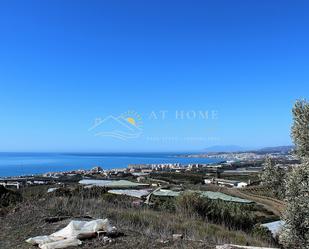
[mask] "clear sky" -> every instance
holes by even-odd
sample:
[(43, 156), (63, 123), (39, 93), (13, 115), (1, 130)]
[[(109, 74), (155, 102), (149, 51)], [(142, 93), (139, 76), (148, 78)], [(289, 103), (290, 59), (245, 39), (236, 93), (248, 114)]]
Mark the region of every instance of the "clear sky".
[[(214, 145), (239, 145), (245, 147), (269, 146), (290, 144), (291, 107), (297, 98), (309, 98), (309, 2), (297, 0), (243, 0), (181, 1), (161, 0), (151, 1), (118, 0), (103, 1), (52, 0), (24, 1), (2, 0), (0, 7), (0, 151), (170, 151), (199, 150)], [(128, 138), (100, 135), (90, 128), (95, 120), (103, 120), (111, 115), (116, 119), (106, 119), (101, 125), (102, 132), (128, 132), (128, 127), (117, 119), (121, 113), (131, 126), (138, 126), (138, 136)], [(199, 111), (208, 112), (208, 118), (204, 115), (199, 115)], [(165, 117), (159, 115), (162, 110), (166, 111)]]

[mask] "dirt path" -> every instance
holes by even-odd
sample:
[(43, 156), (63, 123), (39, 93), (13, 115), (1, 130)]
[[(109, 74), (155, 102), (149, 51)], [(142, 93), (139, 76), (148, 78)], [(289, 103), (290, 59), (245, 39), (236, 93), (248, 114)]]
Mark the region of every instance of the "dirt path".
[(238, 189), (232, 188), (234, 189), (225, 189), (224, 192), (238, 197), (251, 200), (263, 205), (266, 209), (271, 211), (275, 214), (279, 216), (281, 216), (283, 213), (285, 208), (285, 204), (284, 202), (270, 197), (258, 195), (258, 194), (249, 193), (247, 190), (245, 193), (245, 190)]

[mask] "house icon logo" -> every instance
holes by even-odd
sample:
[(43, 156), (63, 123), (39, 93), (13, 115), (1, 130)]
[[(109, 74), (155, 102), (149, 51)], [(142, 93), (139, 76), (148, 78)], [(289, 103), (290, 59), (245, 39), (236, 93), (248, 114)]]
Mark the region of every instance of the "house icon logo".
[(111, 137), (117, 139), (123, 140), (125, 141), (131, 139), (135, 139), (141, 136), (143, 131), (142, 120), (141, 116), (137, 112), (133, 111), (128, 111), (118, 116), (110, 115), (104, 118), (96, 118), (93, 125), (88, 129), (89, 132), (93, 132), (95, 136), (104, 137)]

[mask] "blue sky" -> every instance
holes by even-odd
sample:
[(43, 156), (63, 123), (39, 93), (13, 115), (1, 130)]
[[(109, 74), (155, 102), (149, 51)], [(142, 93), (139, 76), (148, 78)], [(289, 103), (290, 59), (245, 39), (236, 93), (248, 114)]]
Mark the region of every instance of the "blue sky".
[[(248, 147), (283, 145), (290, 144), (291, 107), (297, 98), (308, 98), (309, 88), (309, 5), (308, 1), (235, 0), (197, 1), (76, 1), (17, 1), (1, 1), (0, 16), (0, 151), (172, 151), (199, 150), (216, 144), (227, 145), (232, 144)], [(112, 137), (100, 136), (89, 130), (96, 118), (104, 119), (110, 115), (117, 117), (123, 114), (127, 117), (140, 115), (142, 121), (137, 123), (142, 133), (137, 137), (124, 140)], [(175, 112), (196, 113), (216, 111), (216, 118), (203, 119), (197, 115), (193, 118), (176, 119)], [(160, 109), (167, 111), (166, 119), (150, 117), (152, 112), (159, 113)], [(111, 124), (103, 126), (107, 129), (122, 129)]]

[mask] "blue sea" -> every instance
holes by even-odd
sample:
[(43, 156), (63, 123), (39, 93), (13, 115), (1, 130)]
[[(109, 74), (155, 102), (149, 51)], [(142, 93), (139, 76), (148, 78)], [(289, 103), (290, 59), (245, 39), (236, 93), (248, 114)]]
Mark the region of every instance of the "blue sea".
[(13, 176), (18, 176), (44, 173), (49, 172), (53, 172), (66, 171), (80, 169), (90, 169), (95, 166), (99, 166), (105, 169), (124, 168), (128, 166), (128, 164), (141, 164), (164, 163), (180, 163), (184, 165), (191, 163), (213, 163), (221, 161), (223, 159), (194, 158), (178, 157), (179, 154), (175, 153), (0, 153), (0, 177)]

